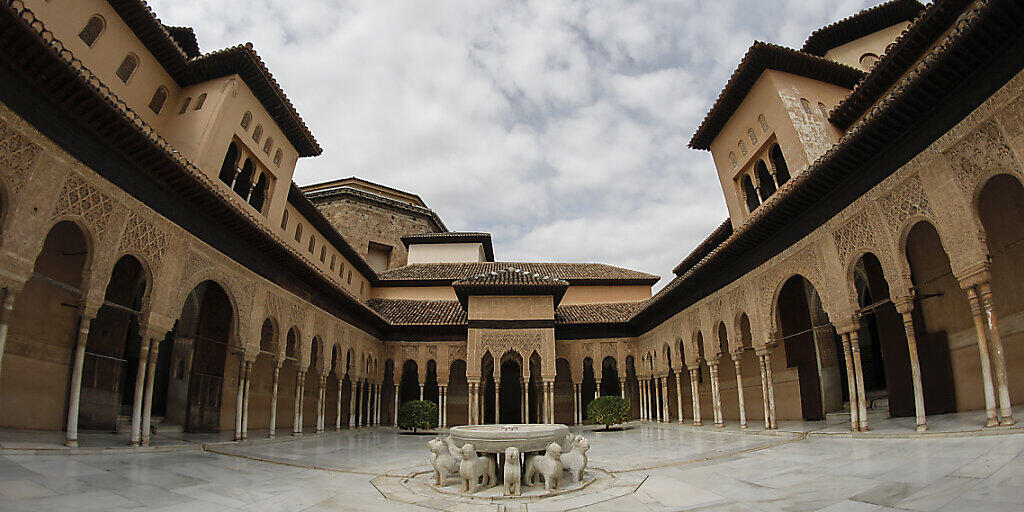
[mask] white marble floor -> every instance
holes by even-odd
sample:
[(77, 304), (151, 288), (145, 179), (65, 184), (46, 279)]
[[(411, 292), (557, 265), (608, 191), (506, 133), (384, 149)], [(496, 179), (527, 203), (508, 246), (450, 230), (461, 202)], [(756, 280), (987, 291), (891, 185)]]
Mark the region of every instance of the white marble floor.
[[(1024, 510), (1024, 434), (890, 439), (839, 438), (801, 434), (755, 435), (718, 430), (635, 423), (619, 432), (584, 431), (591, 439), (591, 465), (642, 481), (636, 491), (622, 496), (587, 494), (521, 507), (509, 503), (504, 510), (671, 511), (679, 510), (724, 511), (835, 511), (914, 510), (927, 511)], [(427, 469), (426, 436), (400, 435), (389, 429), (358, 429), (273, 444), (243, 446), (217, 445), (209, 451), (191, 450), (170, 453), (0, 456), (0, 510), (52, 511), (103, 510), (207, 510), (342, 511), (431, 510), (429, 501), (417, 506), (386, 499), (370, 481), (384, 474), (404, 475)], [(496, 504), (462, 504), (458, 510), (496, 510)]]

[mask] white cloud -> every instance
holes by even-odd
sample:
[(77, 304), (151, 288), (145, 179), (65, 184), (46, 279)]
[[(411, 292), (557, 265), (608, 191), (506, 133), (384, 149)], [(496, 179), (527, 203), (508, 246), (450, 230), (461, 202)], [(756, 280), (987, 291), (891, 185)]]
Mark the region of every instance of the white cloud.
[(149, 0), (165, 24), (193, 26), (205, 52), (251, 40), (326, 151), (320, 158), (300, 159), (294, 180), (304, 184), (355, 175), (417, 193), (454, 229), (492, 231), (498, 258), (509, 260), (602, 261), (666, 276), (727, 215), (710, 154), (688, 150), (684, 146), (753, 39), (799, 47), (811, 31), (869, 6), (872, 0), (782, 0), (774, 2), (716, 0), (574, 2), (566, 0), (505, 0), (443, 1), (307, 0), (285, 4), (263, 0)]

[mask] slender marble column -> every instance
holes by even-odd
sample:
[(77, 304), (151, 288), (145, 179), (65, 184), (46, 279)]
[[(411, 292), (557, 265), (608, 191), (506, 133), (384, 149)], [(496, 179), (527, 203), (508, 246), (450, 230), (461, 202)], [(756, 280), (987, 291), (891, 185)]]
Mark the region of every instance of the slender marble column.
[(296, 372), (296, 377), (294, 399), (293, 422), (292, 435), (297, 436), (301, 434), (300, 411), (301, 404), (300, 403), (301, 389), (300, 384), (303, 372), (300, 370)]
[(711, 380), (711, 386), (715, 427), (720, 428), (724, 427), (723, 414), (721, 400), (721, 394), (718, 367), (719, 363), (717, 359), (712, 362), (709, 361), (709, 368)]
[(423, 401), (424, 397), (424, 383), (419, 383), (419, 400)]
[[(761, 381), (765, 430), (771, 429), (771, 420), (769, 404), (769, 389), (767, 378), (766, 363), (764, 355), (758, 351), (756, 355), (759, 366)], [(852, 375), (852, 359), (848, 371), (848, 375)], [(851, 406), (852, 408), (854, 394), (851, 386)]]
[(475, 416), (474, 409), (474, 394), (473, 389), (474, 383), (468, 380), (467, 385), (467, 423), (470, 425), (475, 425), (474, 420)]
[(277, 408), (279, 388), (280, 369), (281, 367), (282, 361), (275, 361), (275, 365), (273, 370), (272, 385), (272, 398), (270, 406), (270, 413), (268, 439), (274, 439), (276, 436)]
[(863, 378), (862, 362), (860, 352), (858, 332), (855, 330), (849, 333), (851, 349), (851, 353), (853, 357), (854, 369), (856, 376), (855, 380), (856, 384), (859, 403), (859, 421), (860, 431), (869, 431), (867, 412), (866, 393)]
[(777, 420), (774, 391), (774, 384), (770, 351), (767, 351), (764, 357), (767, 381), (768, 385), (768, 394), (771, 429), (777, 429)]
[(1008, 375), (1000, 332), (993, 302), (991, 287), (987, 280), (978, 285), (980, 299), (990, 336), (990, 354), (995, 373), (999, 406), (1000, 426), (1007, 426), (1015, 424), (1012, 414), (1012, 409), (1008, 381)]
[(851, 423), (851, 431), (855, 431), (859, 430), (859, 399), (858, 397), (851, 345), (849, 333), (842, 333), (841, 338), (843, 347), (847, 378), (847, 384), (850, 407)]
[(303, 428), (304, 420), (303, 422), (304, 408), (304, 395), (305, 381), (308, 373), (304, 370), (299, 372), (299, 393), (298, 426), (298, 431), (299, 435), (302, 435), (304, 429)]
[(690, 373), (691, 390), (693, 406), (693, 426), (702, 426), (699, 393), (698, 376), (700, 371), (699, 366), (695, 368), (688, 368)]
[(601, 379), (595, 379), (596, 387), (595, 386), (594, 398), (596, 398), (602, 396), (601, 387)]
[(340, 432), (342, 421), (342, 400), (343, 392), (342, 381), (339, 377), (338, 382), (338, 390), (336, 398), (336, 413), (335, 430)]
[[(90, 325), (93, 316), (87, 316), (83, 315), (80, 320), (79, 328), (76, 340), (76, 347), (71, 380), (68, 410), (66, 438), (65, 445), (69, 447), (78, 447), (78, 422), (80, 402), (81, 385), (86, 347)], [(5, 297), (4, 306), (4, 314), (7, 315), (7, 300)], [(6, 337), (6, 318), (3, 329)], [(2, 357), (2, 351), (0, 351), (0, 357)]]
[(640, 378), (642, 379), (638, 379), (639, 386), (640, 406), (640, 419), (644, 421), (648, 420), (647, 397), (645, 379)]
[(662, 406), (663, 410), (662, 421), (667, 423), (671, 422), (670, 409), (668, 386), (668, 376), (663, 376), (658, 378), (661, 384), (662, 400)]
[(521, 413), (522, 421), (525, 425), (529, 423), (529, 414), (528, 405), (529, 401), (528, 394), (528, 377), (524, 375), (521, 385), (522, 392), (521, 395)]
[(253, 362), (246, 361), (245, 366), (242, 411), (242, 415), (241, 436), (242, 440), (247, 440), (248, 414), (248, 409), (250, 393), (251, 378)]
[(987, 418), (985, 427), (991, 427), (999, 425), (996, 414), (996, 403), (990, 358), (984, 322), (984, 314), (977, 291), (973, 285), (966, 289), (970, 303), (976, 334), (980, 357)]
[[(141, 428), (143, 401), (145, 390), (146, 363), (147, 364), (149, 348), (151, 341), (147, 334), (140, 341), (140, 348), (133, 399), (130, 442), (131, 446), (139, 446), (141, 439)], [(236, 409), (236, 425), (240, 430), (241, 424), (241, 411)]]
[(349, 422), (349, 428), (356, 428), (356, 412), (357, 402), (358, 382), (350, 376), (350, 394), (349, 411), (350, 415)]
[(744, 389), (742, 373), (742, 351), (737, 351), (732, 354), (735, 369), (738, 399), (740, 429), (747, 429), (748, 427), (745, 410), (745, 404)]
[(394, 398), (393, 402), (394, 414), (392, 420), (392, 425), (397, 427), (398, 414), (399, 406), (399, 385), (395, 383), (394, 388)]
[(500, 382), (500, 376), (496, 372), (493, 379), (494, 381), (494, 418), (495, 424), (500, 423), (500, 396), (499, 392)]
[[(11, 315), (14, 305), (14, 301), (17, 293), (8, 288), (0, 305), (0, 368), (2, 368), (2, 363)], [(84, 322), (88, 331), (88, 322), (83, 318), (81, 323)], [(74, 442), (77, 443), (77, 431), (76, 436)], [(76, 444), (67, 446), (78, 446)], [(68, 441), (71, 441), (69, 437)]]
[(364, 409), (367, 403), (367, 397), (369, 390), (369, 385), (368, 381), (362, 380), (360, 382), (360, 392), (357, 397), (359, 401), (357, 413), (357, 426), (361, 427), (365, 425), (366, 414)]
[(151, 437), (151, 423), (152, 401), (155, 373), (156, 366), (159, 349), (159, 339), (153, 339), (150, 344), (150, 349), (147, 362), (145, 388), (143, 399), (142, 424), (141, 427), (141, 438), (140, 442), (141, 446), (149, 446)]
[(683, 403), (682, 398), (681, 375), (681, 369), (675, 372), (676, 397), (677, 399), (677, 408), (678, 424), (684, 424)]
[(620, 376), (618, 379), (619, 386), (620, 390), (620, 396), (622, 399), (626, 399), (625, 383), (625, 379), (624, 379)]
[(317, 410), (317, 415), (315, 433), (320, 434), (324, 433), (325, 404), (326, 393), (325, 380), (322, 376), (318, 383)]
[[(382, 390), (383, 384), (379, 383), (375, 385), (375, 394), (376, 398), (375, 407), (375, 425), (381, 425), (381, 413), (383, 401), (382, 398)], [(440, 400), (440, 393), (439, 398)]]
[(902, 316), (908, 347), (915, 404), (916, 431), (922, 432), (927, 430), (922, 378), (916, 339), (916, 333), (914, 329), (912, 315), (913, 302), (911, 297), (894, 300), (897, 310)]
[(446, 428), (446, 386), (442, 385), (439, 385), (439, 394), (438, 398), (439, 402), (439, 416), (438, 421), (441, 428)]
[(573, 383), (573, 420), (574, 424), (579, 424), (580, 415), (581, 403), (579, 399), (579, 385), (577, 384)]

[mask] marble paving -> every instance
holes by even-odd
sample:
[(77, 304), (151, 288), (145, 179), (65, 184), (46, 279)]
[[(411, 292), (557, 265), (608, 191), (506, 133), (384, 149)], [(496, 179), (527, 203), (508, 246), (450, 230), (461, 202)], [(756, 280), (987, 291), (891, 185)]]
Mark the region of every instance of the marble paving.
[(630, 492), (578, 493), (531, 503), (447, 503), (423, 499), (415, 504), (387, 499), (372, 482), (387, 474), (397, 478), (428, 470), (426, 436), (403, 435), (386, 428), (352, 430), (263, 445), (215, 445), (206, 450), (188, 450), (164, 453), (55, 455), (0, 455), (0, 511), (136, 510), (193, 511), (219, 510), (330, 511), (446, 510), (535, 512), (563, 510), (610, 511), (873, 511), (896, 510), (933, 511), (1024, 511), (1024, 433), (1010, 431), (1000, 435), (958, 437), (856, 438), (794, 434), (754, 435), (712, 428), (632, 423), (623, 431), (603, 432), (577, 428), (592, 440), (591, 465), (637, 485)]

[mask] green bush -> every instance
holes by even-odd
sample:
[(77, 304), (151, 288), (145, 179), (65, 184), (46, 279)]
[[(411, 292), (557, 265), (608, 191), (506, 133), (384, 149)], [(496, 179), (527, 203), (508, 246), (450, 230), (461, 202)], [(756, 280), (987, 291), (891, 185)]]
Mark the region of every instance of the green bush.
[(415, 434), (418, 429), (435, 429), (438, 425), (438, 405), (431, 401), (418, 400), (406, 402), (400, 406), (398, 414), (398, 427), (403, 430), (412, 430)]
[(628, 401), (617, 396), (602, 396), (591, 401), (587, 407), (586, 412), (586, 417), (589, 422), (593, 424), (604, 424), (606, 430), (612, 425), (623, 423), (629, 421), (630, 413), (630, 405)]

